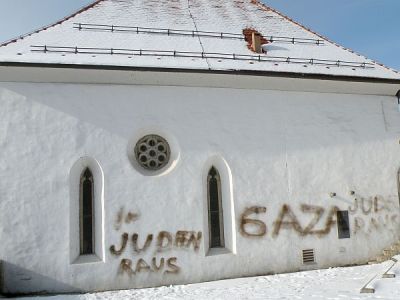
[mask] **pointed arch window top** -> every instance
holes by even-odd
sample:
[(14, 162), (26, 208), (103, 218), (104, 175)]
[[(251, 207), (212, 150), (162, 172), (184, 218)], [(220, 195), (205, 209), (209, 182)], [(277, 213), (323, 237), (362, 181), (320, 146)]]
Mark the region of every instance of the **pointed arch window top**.
[(93, 181), (93, 175), (90, 169), (87, 167), (82, 173), (82, 180), (89, 180)]
[(209, 176), (213, 178), (218, 177), (219, 179), (219, 174), (217, 170), (213, 165), (210, 169), (209, 174)]

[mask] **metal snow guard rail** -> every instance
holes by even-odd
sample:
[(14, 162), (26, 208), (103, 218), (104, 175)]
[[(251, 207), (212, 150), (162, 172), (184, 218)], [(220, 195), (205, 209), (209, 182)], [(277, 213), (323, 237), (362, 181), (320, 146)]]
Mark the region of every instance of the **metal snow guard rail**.
[(31, 45), (31, 52), (52, 53), (77, 54), (108, 55), (141, 56), (168, 57), (198, 58), (205, 59), (213, 59), (247, 61), (269, 62), (280, 63), (288, 63), (314, 65), (328, 66), (345, 67), (368, 69), (374, 69), (374, 64), (365, 62), (356, 62), (337, 60), (330, 60), (307, 58), (283, 57), (260, 55), (251, 55), (228, 53), (189, 52), (187, 51), (163, 50), (135, 49), (107, 48), (75, 47), (63, 46)]
[[(154, 34), (187, 36), (198, 37), (205, 37), (223, 39), (235, 39), (244, 40), (243, 34), (239, 33), (217, 32), (208, 31), (186, 30), (176, 29), (143, 27), (131, 26), (108, 25), (102, 24), (79, 23), (75, 23), (73, 28), (81, 30), (92, 31), (115, 32), (135, 33), (137, 34), (141, 33)], [(265, 36), (264, 38), (271, 42), (280, 42), (296, 44), (301, 44), (324, 45), (324, 41), (320, 39), (314, 39), (302, 38), (279, 36)]]

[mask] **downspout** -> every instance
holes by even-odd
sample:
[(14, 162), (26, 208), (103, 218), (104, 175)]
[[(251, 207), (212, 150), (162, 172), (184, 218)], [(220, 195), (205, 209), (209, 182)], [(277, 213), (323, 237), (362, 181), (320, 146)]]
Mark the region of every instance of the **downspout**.
[(1, 299), (4, 292), (5, 292), (4, 285), (4, 279), (3, 275), (4, 277), (3, 270), (3, 262), (0, 258), (0, 297)]
[(400, 112), (400, 89), (396, 94), (397, 99), (398, 109)]

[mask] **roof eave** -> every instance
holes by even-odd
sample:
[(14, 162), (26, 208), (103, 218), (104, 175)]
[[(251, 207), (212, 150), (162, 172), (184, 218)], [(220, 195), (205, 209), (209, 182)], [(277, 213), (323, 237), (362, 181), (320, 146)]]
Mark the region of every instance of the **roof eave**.
[(400, 88), (400, 79), (362, 77), (284, 72), (241, 70), (222, 70), (178, 68), (143, 67), (107, 65), (63, 64), (16, 62), (0, 62), (0, 82), (43, 83), (109, 84), (146, 85), (224, 88), (270, 90), (329, 93), (394, 96)]
[(205, 74), (209, 73), (216, 74), (262, 76), (292, 78), (313, 79), (328, 80), (341, 81), (366, 82), (396, 84), (400, 84), (400, 79), (388, 78), (361, 77), (359, 76), (335, 75), (327, 74), (289, 72), (272, 71), (252, 70), (242, 70), (228, 69), (224, 70), (212, 69), (173, 68), (153, 67), (120, 66), (116, 65), (100, 65), (78, 64), (65, 64), (43, 63), (15, 62), (0, 62), (0, 66), (7, 67), (27, 67), (46, 68), (69, 69), (113, 70), (130, 71), (156, 72), (175, 73), (201, 73)]

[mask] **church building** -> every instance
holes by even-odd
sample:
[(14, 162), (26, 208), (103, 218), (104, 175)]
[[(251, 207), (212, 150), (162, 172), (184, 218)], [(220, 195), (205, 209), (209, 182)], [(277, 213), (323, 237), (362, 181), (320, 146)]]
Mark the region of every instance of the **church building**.
[(400, 163), (400, 73), (338, 45), (256, 0), (97, 0), (63, 20), (0, 45), (0, 291), (7, 295), (88, 292), (193, 283), (223, 279), (361, 264), (383, 260), (382, 251), (398, 242), (400, 237), (399, 177)]

